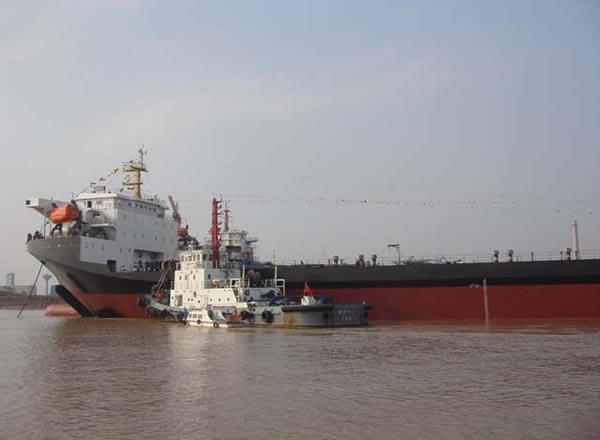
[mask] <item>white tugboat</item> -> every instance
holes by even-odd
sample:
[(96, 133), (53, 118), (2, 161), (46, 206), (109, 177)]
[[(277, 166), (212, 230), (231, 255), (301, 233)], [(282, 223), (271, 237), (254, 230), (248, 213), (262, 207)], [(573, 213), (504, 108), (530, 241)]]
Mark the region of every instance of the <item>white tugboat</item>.
[(334, 305), (327, 297), (315, 297), (309, 286), (305, 285), (304, 296), (285, 296), (285, 280), (276, 277), (272, 279), (261, 279), (259, 272), (247, 271), (243, 265), (241, 269), (213, 267), (216, 260), (209, 260), (202, 249), (191, 249), (180, 254), (180, 260), (175, 271), (173, 286), (169, 293), (168, 306), (160, 302), (162, 296), (153, 295), (154, 300), (147, 302), (147, 308), (152, 314), (174, 320), (182, 319), (187, 325), (204, 327), (225, 328), (256, 325), (282, 327), (321, 327), (366, 325), (368, 321), (368, 311), (372, 308), (367, 304)]
[[(209, 326), (216, 327), (244, 323), (250, 324), (263, 322), (269, 324), (273, 321), (270, 316), (277, 311), (270, 305), (275, 298), (283, 298), (285, 294), (285, 281), (278, 278), (262, 280), (257, 272), (252, 271), (246, 272), (245, 267), (240, 268), (227, 268), (213, 267), (212, 261), (205, 259), (206, 255), (202, 249), (194, 249), (182, 253), (174, 277), (174, 283), (169, 295), (171, 311), (183, 311), (186, 317), (185, 322), (191, 325)], [(262, 320), (263, 311), (265, 316)]]

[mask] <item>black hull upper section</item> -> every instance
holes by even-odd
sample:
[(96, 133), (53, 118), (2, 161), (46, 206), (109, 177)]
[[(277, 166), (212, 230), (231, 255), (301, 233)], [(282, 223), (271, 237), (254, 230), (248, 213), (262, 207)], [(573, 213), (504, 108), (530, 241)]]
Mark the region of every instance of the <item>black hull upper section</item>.
[[(489, 285), (523, 285), (600, 283), (600, 259), (592, 260), (550, 261), (499, 263), (430, 264), (413, 264), (389, 266), (310, 266), (306, 265), (288, 266), (277, 266), (277, 276), (285, 279), (287, 288), (301, 288), (307, 280), (311, 287), (345, 288), (376, 287), (448, 287), (481, 284), (484, 278)], [(271, 269), (265, 275), (273, 275), (275, 271)]]
[(104, 317), (121, 316), (110, 308), (100, 307), (94, 309), (86, 306), (79, 295), (107, 294), (114, 295), (141, 295), (150, 293), (152, 287), (158, 280), (160, 272), (113, 272), (105, 265), (81, 262), (79, 256), (80, 243), (78, 237), (63, 237), (55, 239), (47, 239), (33, 240), (28, 243), (28, 251), (44, 264), (55, 276), (60, 284), (57, 289), (57, 294), (82, 316), (95, 316)]
[[(489, 285), (600, 284), (600, 259), (518, 262), (507, 263), (414, 264), (379, 266), (287, 265), (278, 266), (277, 276), (284, 279), (288, 288), (299, 289), (308, 281), (311, 287), (320, 288), (430, 287), (452, 287), (479, 284), (485, 279)], [(48, 268), (68, 290), (86, 294), (101, 293), (148, 293), (159, 278), (159, 272), (111, 272), (106, 265), (80, 262), (78, 236), (68, 238), (33, 240), (28, 243), (28, 250), (39, 260), (44, 262)], [(263, 278), (274, 276), (273, 266), (266, 265), (257, 269), (263, 274)]]
[(33, 240), (28, 243), (28, 251), (47, 266), (50, 271), (54, 274), (59, 282), (70, 290), (78, 291), (82, 293), (123, 293), (140, 292), (149, 293), (152, 286), (158, 281), (159, 272), (112, 272), (107, 265), (80, 262), (79, 250), (80, 246), (79, 237), (63, 237), (37, 240)]

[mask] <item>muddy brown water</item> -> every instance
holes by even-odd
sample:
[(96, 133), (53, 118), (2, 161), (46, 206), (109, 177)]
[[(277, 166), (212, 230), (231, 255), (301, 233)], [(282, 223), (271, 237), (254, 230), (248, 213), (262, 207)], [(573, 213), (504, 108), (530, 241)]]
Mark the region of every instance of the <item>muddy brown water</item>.
[(0, 310), (0, 438), (15, 439), (309, 439), (600, 439), (600, 321), (545, 323), (494, 323), (489, 327), (467, 323), (441, 324), (413, 323), (345, 329), (206, 329), (140, 320), (110, 319), (48, 318), (40, 311), (26, 311), (21, 320), (16, 320), (16, 310)]

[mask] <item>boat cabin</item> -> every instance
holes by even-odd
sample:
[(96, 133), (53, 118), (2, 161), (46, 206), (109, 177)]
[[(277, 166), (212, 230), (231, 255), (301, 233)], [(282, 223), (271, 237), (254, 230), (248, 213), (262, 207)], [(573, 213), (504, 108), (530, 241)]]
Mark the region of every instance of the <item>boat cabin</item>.
[(260, 274), (243, 269), (213, 267), (212, 261), (206, 260), (202, 249), (196, 249), (180, 253), (180, 258), (175, 275), (175, 279), (170, 294), (170, 303), (171, 307), (196, 308), (201, 308), (211, 305), (217, 306), (234, 305), (241, 302), (246, 302), (268, 301), (273, 298), (285, 294), (285, 281), (281, 279), (261, 279)]

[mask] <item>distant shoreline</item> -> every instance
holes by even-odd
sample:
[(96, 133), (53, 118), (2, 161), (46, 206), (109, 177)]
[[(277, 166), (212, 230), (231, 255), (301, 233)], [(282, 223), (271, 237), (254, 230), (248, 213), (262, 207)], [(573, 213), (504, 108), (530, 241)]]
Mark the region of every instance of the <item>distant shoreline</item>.
[(27, 309), (45, 309), (48, 305), (55, 304), (66, 304), (60, 297), (33, 295), (27, 302), (28, 294), (19, 294), (4, 292), (0, 292), (0, 309), (20, 309), (26, 302), (27, 304)]

